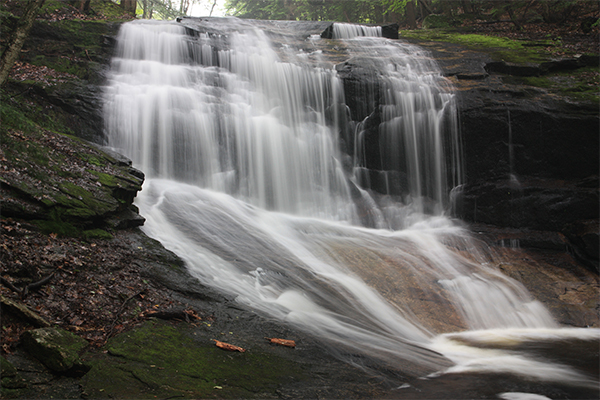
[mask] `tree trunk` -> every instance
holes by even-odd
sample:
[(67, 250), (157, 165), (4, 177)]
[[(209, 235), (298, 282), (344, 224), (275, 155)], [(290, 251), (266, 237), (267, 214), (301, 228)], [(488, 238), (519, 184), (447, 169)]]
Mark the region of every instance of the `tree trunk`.
[(419, 4), (422, 9), (424, 9), (426, 9), (424, 11), (422, 10), (421, 13), (421, 17), (424, 18), (428, 15), (432, 14), (434, 13), (429, 3), (425, 0), (419, 0)]
[(121, 0), (121, 1), (120, 5), (124, 12), (130, 14), (134, 16), (136, 15), (137, 1), (135, 0)]
[(30, 0), (25, 7), (24, 13), (23, 13), (10, 37), (6, 47), (0, 59), (0, 85), (3, 85), (6, 81), (14, 63), (19, 57), (23, 45), (28, 36), (30, 30), (40, 7), (44, 4), (45, 0)]
[(214, 0), (214, 1), (211, 8), (209, 15), (209, 17), (212, 16), (213, 11), (217, 3), (217, 0)]
[(406, 19), (409, 26), (409, 29), (413, 30), (417, 28), (416, 19), (415, 5), (413, 0), (409, 0), (406, 5)]

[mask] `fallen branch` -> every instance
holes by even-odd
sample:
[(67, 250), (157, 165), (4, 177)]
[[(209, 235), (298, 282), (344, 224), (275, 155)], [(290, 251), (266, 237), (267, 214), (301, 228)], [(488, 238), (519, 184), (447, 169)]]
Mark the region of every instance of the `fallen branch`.
[(270, 343), (294, 348), (296, 345), (295, 341), (293, 340), (284, 339), (276, 338), (269, 338), (265, 337), (266, 340), (270, 341)]
[(14, 286), (13, 284), (3, 277), (0, 277), (0, 283), (1, 283), (6, 287), (16, 293), (20, 295), (21, 295), (22, 291)]
[(223, 342), (214, 339), (212, 340), (216, 342), (216, 346), (225, 350), (231, 351), (246, 352), (246, 350), (240, 347)]
[(110, 338), (112, 335), (115, 326), (125, 306), (129, 301), (135, 297), (140, 295), (141, 294), (145, 291), (145, 289), (135, 294), (128, 297), (121, 305), (119, 309), (115, 315), (115, 317), (106, 336), (106, 340)]
[(32, 290), (36, 290), (40, 288), (44, 285), (50, 282), (56, 271), (53, 271), (51, 274), (44, 278), (36, 282), (31, 283), (24, 288), (24, 291), (23, 296), (25, 296), (28, 292)]

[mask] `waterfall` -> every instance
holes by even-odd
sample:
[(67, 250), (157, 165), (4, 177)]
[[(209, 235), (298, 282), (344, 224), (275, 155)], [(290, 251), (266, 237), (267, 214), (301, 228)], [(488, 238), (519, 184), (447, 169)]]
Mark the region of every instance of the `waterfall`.
[[(398, 368), (409, 363), (429, 373), (474, 363), (447, 344), (457, 337), (441, 335), (459, 331), (559, 329), (548, 311), (519, 284), (488, 267), (489, 257), (465, 230), (444, 215), (449, 191), (460, 182), (459, 150), (453, 94), (436, 66), (419, 48), (383, 38), (358, 38), (336, 42), (334, 52), (329, 41), (314, 35), (296, 42), (240, 21), (226, 35), (175, 23), (135, 21), (122, 26), (104, 103), (105, 123), (109, 144), (131, 158), (148, 176), (136, 203), (147, 220), (143, 230), (185, 260), (191, 276), (236, 298), (239, 303), (312, 334), (335, 347), (340, 357), (362, 356)], [(366, 152), (369, 118), (351, 121), (339, 68), (327, 63), (325, 52), (340, 53), (348, 60), (373, 60), (368, 68), (382, 78), (371, 100), (378, 103), (379, 121), (374, 131), (379, 135), (381, 170), (391, 182), (397, 169), (406, 185), (402, 195), (377, 197), (368, 189)], [(481, 368), (504, 370), (513, 353), (493, 358), (481, 356)], [(526, 374), (540, 362), (532, 360), (516, 372)], [(345, 136), (354, 144), (342, 150), (341, 138)]]
[(358, 37), (382, 37), (382, 28), (379, 26), (368, 26), (345, 23), (333, 23), (333, 39), (348, 39)]

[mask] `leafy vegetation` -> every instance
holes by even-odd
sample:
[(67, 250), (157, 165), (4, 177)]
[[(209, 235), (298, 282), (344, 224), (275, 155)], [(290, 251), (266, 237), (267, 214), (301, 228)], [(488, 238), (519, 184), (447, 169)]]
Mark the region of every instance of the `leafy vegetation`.
[(230, 14), (244, 18), (302, 20), (326, 20), (361, 23), (373, 23), (396, 22), (414, 27), (430, 15), (443, 15), (445, 24), (452, 25), (460, 24), (463, 19), (478, 19), (488, 22), (510, 21), (516, 29), (523, 29), (525, 22), (563, 23), (569, 19), (580, 19), (588, 15), (596, 19), (588, 25), (593, 25), (598, 19), (598, 3), (582, 0), (349, 0), (343, 1), (321, 0), (228, 0), (226, 6)]

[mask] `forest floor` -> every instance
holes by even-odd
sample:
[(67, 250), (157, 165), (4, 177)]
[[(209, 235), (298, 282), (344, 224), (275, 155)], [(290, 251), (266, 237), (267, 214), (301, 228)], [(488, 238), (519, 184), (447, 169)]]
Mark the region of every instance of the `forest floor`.
[[(132, 327), (158, 312), (176, 308), (185, 311), (180, 313), (179, 319), (197, 320), (199, 316), (194, 310), (172, 299), (164, 289), (144, 277), (140, 272), (137, 250), (127, 239), (127, 231), (116, 231), (114, 239), (85, 239), (41, 234), (36, 227), (23, 222), (2, 218), (0, 232), (0, 247), (2, 278), (0, 294), (25, 304), (52, 325), (58, 325), (88, 340), (93, 347), (100, 347), (111, 337)], [(32, 329), (31, 325), (9, 313), (3, 313), (1, 344), (3, 354), (10, 354), (19, 342), (19, 337), (25, 330)], [(50, 277), (47, 283), (32, 290), (24, 290), (29, 286)]]

